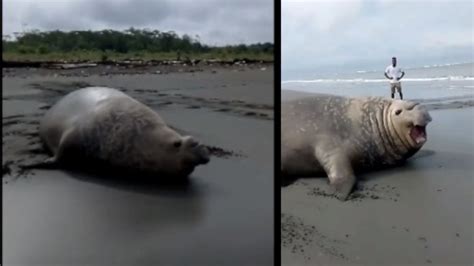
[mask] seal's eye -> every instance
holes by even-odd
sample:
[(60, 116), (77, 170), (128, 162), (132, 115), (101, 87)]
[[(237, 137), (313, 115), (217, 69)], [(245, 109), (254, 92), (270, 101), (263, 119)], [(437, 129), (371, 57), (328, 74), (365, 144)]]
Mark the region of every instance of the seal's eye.
[(179, 148), (180, 147), (182, 142), (180, 141), (182, 140), (178, 140), (178, 141), (173, 142), (173, 146), (177, 148)]
[(400, 110), (396, 110), (395, 115), (397, 115), (401, 114), (402, 110), (398, 109)]

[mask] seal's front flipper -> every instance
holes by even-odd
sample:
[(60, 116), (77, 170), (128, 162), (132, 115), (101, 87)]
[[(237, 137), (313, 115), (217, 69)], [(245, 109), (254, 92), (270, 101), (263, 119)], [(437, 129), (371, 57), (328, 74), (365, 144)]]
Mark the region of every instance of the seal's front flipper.
[(25, 170), (30, 169), (56, 169), (58, 166), (58, 162), (56, 158), (57, 157), (52, 157), (40, 162), (32, 163), (28, 164), (24, 164), (18, 165), (18, 167)]
[(341, 178), (330, 177), (330, 192), (337, 198), (342, 201), (343, 201), (347, 200), (350, 194), (353, 190), (355, 186), (355, 177), (351, 176), (353, 177), (339, 177)]
[(331, 192), (335, 197), (343, 201), (347, 200), (347, 199), (354, 188), (356, 181), (350, 161), (343, 151), (338, 148), (333, 148), (333, 145), (319, 145), (315, 150), (315, 154), (316, 158), (321, 165), (324, 169), (329, 179)]

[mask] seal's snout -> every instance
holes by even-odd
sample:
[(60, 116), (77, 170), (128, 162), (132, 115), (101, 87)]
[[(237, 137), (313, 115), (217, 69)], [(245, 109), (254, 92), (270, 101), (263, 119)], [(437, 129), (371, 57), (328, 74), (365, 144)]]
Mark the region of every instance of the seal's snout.
[(198, 146), (199, 144), (199, 142), (194, 139), (194, 138), (190, 136), (186, 136), (184, 137), (183, 138), (183, 143), (187, 146), (193, 148)]
[(195, 147), (199, 145), (199, 142), (195, 140), (191, 140), (189, 145), (192, 147)]
[(201, 144), (191, 136), (187, 136), (183, 137), (183, 142), (184, 146), (189, 148), (195, 156), (195, 158), (197, 158), (196, 162), (199, 164), (207, 164), (210, 160), (210, 152), (208, 148)]
[(425, 120), (427, 123), (427, 124), (432, 121), (432, 119), (428, 112), (426, 110), (425, 116)]
[(414, 125), (417, 126), (421, 126), (425, 127), (426, 125), (432, 121), (432, 119), (429, 113), (426, 108), (418, 104), (415, 110), (417, 114), (416, 117), (417, 118), (415, 122), (414, 120)]
[(198, 155), (199, 159), (199, 163), (202, 164), (207, 164), (210, 160), (210, 152), (208, 148), (202, 145), (200, 145), (196, 147), (196, 152)]

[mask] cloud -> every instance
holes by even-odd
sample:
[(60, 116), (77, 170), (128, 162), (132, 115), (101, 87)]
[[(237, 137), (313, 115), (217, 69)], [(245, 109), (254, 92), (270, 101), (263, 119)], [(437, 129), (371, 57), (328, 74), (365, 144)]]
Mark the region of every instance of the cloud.
[(46, 0), (41, 2), (32, 0), (4, 0), (3, 14), (4, 18), (3, 30), (5, 34), (28, 29), (52, 30), (59, 29), (63, 30), (114, 29), (125, 29), (131, 27), (157, 29), (163, 31), (173, 30), (179, 34), (199, 35), (202, 42), (210, 44), (228, 44), (266, 42), (273, 42), (273, 0), (240, 1), (236, 0), (229, 1), (207, 0), (196, 1), (180, 0), (165, 0), (161, 1), (143, 0), (74, 0), (64, 1)]
[(283, 73), (305, 69), (312, 69), (329, 67), (340, 68), (351, 66), (358, 67), (368, 64), (385, 64), (394, 55), (400, 58), (402, 62), (411, 63), (426, 60), (441, 60), (456, 61), (464, 58), (464, 61), (474, 61), (473, 13), (474, 5), (470, 0), (441, 1), (400, 1), (387, 0), (301, 1), (288, 1), (284, 0), (282, 4), (282, 65)]

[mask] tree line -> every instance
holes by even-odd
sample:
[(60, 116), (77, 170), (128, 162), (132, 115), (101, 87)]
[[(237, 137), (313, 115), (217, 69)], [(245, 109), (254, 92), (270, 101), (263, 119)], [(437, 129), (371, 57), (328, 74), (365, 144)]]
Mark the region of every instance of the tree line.
[(180, 36), (172, 31), (164, 32), (156, 30), (140, 29), (131, 28), (123, 31), (111, 30), (89, 31), (41, 31), (37, 30), (21, 33), (16, 33), (14, 38), (7, 36), (3, 36), (2, 41), (2, 52), (15, 52), (23, 54), (46, 54), (56, 52), (95, 51), (123, 53), (136, 52), (154, 52), (207, 53), (218, 52), (222, 53), (239, 54), (245, 53), (266, 54), (273, 54), (274, 46), (272, 43), (259, 43), (247, 45), (245, 44), (221, 46), (212, 46), (201, 43), (198, 36), (192, 37), (186, 34)]

